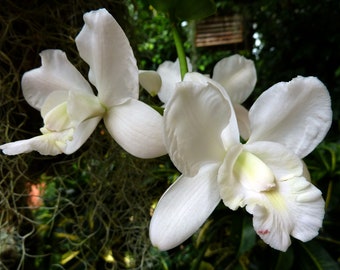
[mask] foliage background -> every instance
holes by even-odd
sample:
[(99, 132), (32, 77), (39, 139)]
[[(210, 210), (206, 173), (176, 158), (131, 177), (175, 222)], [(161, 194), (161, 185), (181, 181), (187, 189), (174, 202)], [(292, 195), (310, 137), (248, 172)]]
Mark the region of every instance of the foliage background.
[[(223, 57), (238, 53), (254, 60), (257, 67), (258, 81), (254, 95), (246, 102), (249, 106), (260, 93), (278, 81), (288, 81), (298, 75), (319, 77), (328, 88), (332, 97), (334, 119), (332, 127), (325, 141), (305, 160), (311, 172), (313, 181), (323, 192), (327, 208), (323, 228), (318, 238), (305, 244), (295, 240), (286, 254), (271, 249), (257, 238), (252, 228), (250, 216), (242, 210), (233, 212), (220, 205), (199, 232), (179, 247), (167, 252), (161, 252), (152, 247), (148, 239), (148, 225), (153, 207), (167, 187), (179, 175), (166, 156), (156, 160), (140, 160), (125, 153), (110, 137), (103, 126), (99, 127), (83, 147), (71, 156), (43, 157), (33, 153), (12, 157), (0, 155), (0, 269), (338, 269), (340, 259), (339, 208), (340, 188), (339, 106), (340, 98), (340, 2), (336, 0), (317, 1), (313, 0), (255, 0), (217, 0), (217, 14), (241, 13), (245, 19), (245, 42), (241, 44), (199, 48), (194, 47), (192, 33), (194, 22), (182, 28), (182, 37), (185, 42), (186, 53), (191, 57), (197, 70), (204, 73), (211, 73), (214, 64)], [(143, 0), (74, 1), (42, 0), (17, 1), (2, 0), (0, 11), (0, 135), (0, 143), (22, 139), (37, 135), (41, 124), (41, 118), (38, 112), (29, 107), (21, 94), (20, 80), (23, 73), (40, 65), (39, 52), (45, 49), (57, 48), (65, 51), (71, 61), (86, 76), (88, 68), (79, 57), (73, 40), (83, 25), (82, 14), (88, 11), (104, 7), (115, 17), (126, 33), (134, 50), (140, 69), (156, 69), (164, 60), (176, 60), (176, 52), (172, 39), (169, 19), (162, 13), (152, 8)], [(44, 206), (33, 210), (27, 203), (29, 189), (27, 183), (35, 184), (45, 182)], [(160, 105), (159, 99), (150, 97), (141, 89), (141, 99), (155, 106)], [(256, 31), (262, 40), (256, 54), (252, 53), (255, 46), (253, 35)]]

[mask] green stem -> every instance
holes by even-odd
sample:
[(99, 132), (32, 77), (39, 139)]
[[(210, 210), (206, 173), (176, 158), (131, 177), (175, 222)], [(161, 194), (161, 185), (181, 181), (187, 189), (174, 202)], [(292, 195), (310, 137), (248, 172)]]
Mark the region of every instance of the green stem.
[(180, 65), (181, 80), (182, 79), (183, 81), (184, 76), (188, 71), (187, 63), (183, 45), (176, 23), (172, 23), (172, 30), (175, 44), (179, 61)]
[(333, 182), (331, 179), (328, 185), (327, 193), (325, 203), (325, 209), (328, 209), (330, 202), (332, 194), (333, 186)]

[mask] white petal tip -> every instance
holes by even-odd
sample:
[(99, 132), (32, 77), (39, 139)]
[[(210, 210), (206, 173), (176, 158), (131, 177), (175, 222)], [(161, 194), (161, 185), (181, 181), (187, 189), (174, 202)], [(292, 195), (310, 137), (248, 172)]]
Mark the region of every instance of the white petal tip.
[(33, 151), (33, 150), (26, 146), (24, 142), (25, 141), (18, 141), (16, 142), (12, 142), (4, 144), (0, 146), (0, 150), (2, 150), (3, 154), (8, 155), (17, 155), (30, 152)]
[(185, 239), (182, 241), (177, 242), (169, 241), (165, 237), (161, 235), (156, 237), (157, 236), (153, 236), (153, 238), (150, 234), (150, 239), (153, 246), (157, 248), (158, 250), (162, 251), (166, 251), (174, 248), (182, 243)]

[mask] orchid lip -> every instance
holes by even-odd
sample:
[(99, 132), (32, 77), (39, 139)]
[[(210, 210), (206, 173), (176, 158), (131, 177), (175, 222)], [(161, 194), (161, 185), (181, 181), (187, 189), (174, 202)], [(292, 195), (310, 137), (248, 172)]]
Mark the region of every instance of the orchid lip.
[(234, 175), (239, 179), (241, 183), (245, 188), (260, 192), (272, 190), (275, 186), (275, 177), (273, 173), (269, 167), (262, 161), (252, 153), (246, 151), (242, 151), (236, 160), (234, 167)]

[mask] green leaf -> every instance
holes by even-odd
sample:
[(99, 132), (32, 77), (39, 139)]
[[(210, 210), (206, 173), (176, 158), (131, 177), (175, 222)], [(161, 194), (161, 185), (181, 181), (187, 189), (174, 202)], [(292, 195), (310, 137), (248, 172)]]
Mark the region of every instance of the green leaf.
[(214, 14), (216, 12), (216, 8), (215, 4), (213, 0), (199, 0), (201, 1), (193, 0), (178, 0), (177, 2), (181, 5), (178, 5), (175, 13), (175, 17), (176, 17), (183, 20), (198, 20), (209, 16)]
[(275, 270), (290, 270), (293, 263), (294, 257), (294, 255), (292, 247), (291, 247), (285, 252), (280, 252), (275, 266)]
[(305, 243), (300, 243), (301, 247), (303, 248), (304, 252), (300, 258), (299, 259), (300, 267), (301, 270), (306, 269), (331, 270), (335, 270), (340, 269), (338, 264), (337, 263), (329, 254), (316, 240), (312, 240), (312, 241)]
[(256, 242), (256, 235), (252, 224), (252, 220), (250, 216), (244, 216), (243, 218), (242, 225), (242, 229), (239, 247), (238, 252), (238, 256), (240, 256), (251, 249), (252, 248), (253, 248)]
[(197, 20), (213, 15), (216, 11), (216, 6), (213, 0), (199, 0), (201, 1), (193, 0), (161, 0), (163, 1), (155, 0), (149, 0), (149, 3), (157, 10), (168, 14), (172, 20), (176, 19), (181, 21), (186, 20)]

